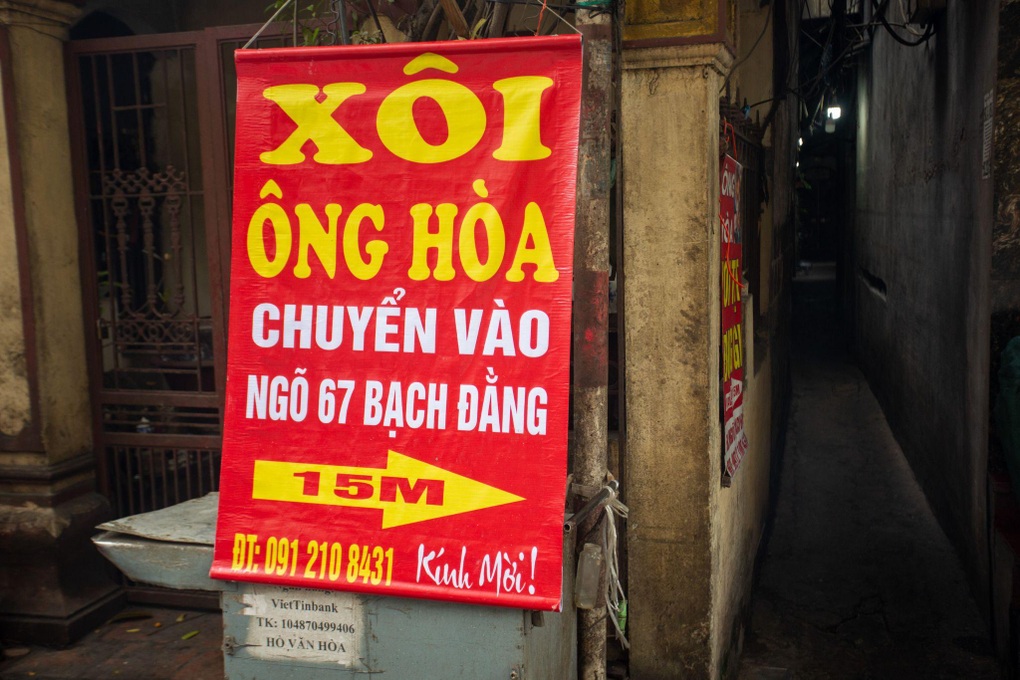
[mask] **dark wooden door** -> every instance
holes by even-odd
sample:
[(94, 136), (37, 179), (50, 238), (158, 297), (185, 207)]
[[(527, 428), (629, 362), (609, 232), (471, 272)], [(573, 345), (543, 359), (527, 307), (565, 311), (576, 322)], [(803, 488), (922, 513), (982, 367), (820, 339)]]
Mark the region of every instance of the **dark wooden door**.
[[(75, 161), (77, 204), (81, 243), (84, 306), (88, 325), (88, 351), (99, 486), (120, 516), (156, 510), (218, 489), (225, 361), (230, 234), (230, 202), (235, 88), (233, 50), (242, 46), (258, 27), (244, 26), (194, 32), (73, 41), (68, 46), (69, 105)], [(257, 46), (282, 46), (288, 38), (268, 30)]]

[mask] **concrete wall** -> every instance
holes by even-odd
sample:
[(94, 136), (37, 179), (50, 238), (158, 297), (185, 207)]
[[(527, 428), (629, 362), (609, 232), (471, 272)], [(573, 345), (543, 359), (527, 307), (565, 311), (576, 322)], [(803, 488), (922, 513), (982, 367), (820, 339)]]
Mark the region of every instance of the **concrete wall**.
[[(754, 290), (758, 298), (744, 297), (744, 322), (747, 354), (745, 364), (745, 427), (750, 447), (729, 488), (714, 487), (713, 518), (712, 643), (716, 677), (730, 677), (735, 670), (748, 619), (755, 563), (762, 542), (771, 495), (770, 482), (785, 402), (789, 360), (788, 349), (780, 336), (790, 320), (788, 304), (789, 282), (783, 262), (793, 256), (780, 236), (792, 229), (792, 155), (796, 138), (796, 102), (778, 102), (763, 143), (774, 159), (768, 179), (772, 200), (764, 206), (760, 227), (760, 277)], [(774, 33), (775, 11), (782, 12), (788, 5), (761, 9), (754, 0), (743, 0), (738, 6), (738, 68), (730, 75), (730, 91), (751, 103), (766, 102), (751, 112), (753, 118), (766, 119), (772, 107), (774, 38), (787, 41), (787, 54), (795, 54), (796, 29)], [(796, 13), (790, 8), (785, 16), (794, 20), (784, 24), (782, 15), (777, 19), (788, 28), (795, 23)], [(757, 304), (761, 312), (757, 328), (752, 308)]]
[[(727, 47), (709, 44), (628, 49), (623, 56), (624, 249), (623, 254), (627, 418), (625, 470), (626, 500), (631, 509), (628, 531), (630, 594), (631, 676), (638, 678), (734, 678), (744, 627), (747, 622), (755, 562), (765, 527), (773, 459), (782, 422), (788, 355), (783, 331), (789, 324), (788, 281), (783, 261), (792, 257), (792, 173), (796, 107), (784, 102), (764, 105), (761, 119), (772, 118), (768, 138), (775, 164), (768, 169), (773, 200), (765, 209), (760, 241), (761, 274), (753, 297), (745, 298), (745, 425), (750, 447), (729, 488), (723, 487), (719, 394), (720, 310), (719, 217), (718, 212), (719, 100), (732, 58)], [(796, 3), (780, 2), (779, 18), (752, 0), (739, 3), (737, 52), (748, 57), (730, 77), (730, 89), (753, 102), (771, 97), (774, 20), (788, 28), (786, 10)], [(788, 49), (796, 40), (796, 29), (780, 34)], [(762, 312), (757, 330), (752, 308), (756, 303)]]
[[(43, 406), (42, 435), (50, 464), (65, 460), (91, 448), (91, 427), (81, 305), (77, 292), (80, 288), (77, 227), (74, 211), (66, 100), (63, 85), (63, 57), (58, 40), (37, 31), (15, 28), (11, 30), (11, 50), (20, 57), (13, 62), (16, 113), (19, 121), (33, 121), (18, 130), (28, 243), (28, 266), (32, 273), (33, 306), (35, 317), (40, 399)], [(58, 87), (40, 87), (37, 82), (40, 74), (59, 74)]]
[[(119, 604), (120, 594), (89, 539), (95, 525), (109, 517), (109, 505), (93, 491), (90, 410), (85, 355), (85, 329), (81, 309), (78, 230), (74, 205), (63, 51), (66, 28), (78, 11), (68, 3), (27, 0), (3, 3), (0, 13), (0, 31), (9, 43), (9, 54), (5, 52), (2, 87), (6, 108), (2, 123), (8, 144), (0, 145), (0, 220), (8, 228), (0, 231), (0, 257), (7, 286), (14, 279), (21, 296), (19, 317), (28, 321), (20, 335), (17, 326), (5, 325), (0, 340), (7, 351), (23, 352), (22, 360), (0, 362), (0, 385), (19, 384), (28, 377), (30, 410), (15, 409), (15, 423), (33, 412), (33, 435), (25, 450), (4, 445), (0, 455), (0, 637), (64, 645), (106, 618)], [(10, 225), (24, 240), (18, 245), (10, 236)], [(5, 297), (5, 311), (12, 313), (14, 303)]]
[[(21, 270), (18, 259), (18, 246), (15, 225), (11, 169), (8, 163), (0, 163), (0, 437), (15, 437), (30, 425), (32, 415), (22, 307)], [(7, 123), (4, 108), (0, 106), (0, 149), (8, 149)]]
[(924, 47), (904, 47), (879, 29), (860, 71), (857, 149), (857, 202), (854, 268), (847, 273), (855, 279), (856, 337), (860, 363), (937, 517), (963, 558), (980, 604), (987, 603), (986, 470), (987, 461), (989, 282), (992, 182), (982, 177), (982, 109), (984, 97), (995, 85), (997, 14), (991, 4), (950, 0), (936, 36)]
[(720, 483), (719, 362), (718, 129), (718, 93), (732, 57), (722, 45), (695, 45), (625, 51), (622, 102), (623, 154), (625, 170), (623, 260), (626, 351), (626, 501), (631, 509), (628, 525), (629, 619), (631, 676), (639, 679), (709, 678), (712, 666), (712, 495)]
[[(994, 166), (995, 218), (992, 247), (991, 297), (992, 312), (1012, 312), (1007, 335), (1002, 336), (997, 347), (993, 341), (993, 349), (1001, 350), (1011, 335), (1018, 333), (1016, 314), (1020, 308), (1020, 3), (1013, 0), (1003, 0), (1000, 12), (999, 54), (998, 77), (995, 107), (995, 162)], [(992, 356), (993, 365), (997, 359)]]

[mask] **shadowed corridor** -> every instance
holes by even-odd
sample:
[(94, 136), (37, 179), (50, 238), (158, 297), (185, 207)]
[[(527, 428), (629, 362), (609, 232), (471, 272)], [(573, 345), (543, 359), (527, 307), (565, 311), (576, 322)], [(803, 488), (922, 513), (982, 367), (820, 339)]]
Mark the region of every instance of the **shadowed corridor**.
[(754, 593), (751, 630), (746, 634), (740, 676), (742, 680), (790, 679), (823, 680), (999, 679), (1000, 675), (991, 645), (957, 557), (935, 519), (865, 379), (846, 350), (847, 339), (838, 322), (834, 266), (815, 265), (795, 279), (791, 406), (774, 525)]

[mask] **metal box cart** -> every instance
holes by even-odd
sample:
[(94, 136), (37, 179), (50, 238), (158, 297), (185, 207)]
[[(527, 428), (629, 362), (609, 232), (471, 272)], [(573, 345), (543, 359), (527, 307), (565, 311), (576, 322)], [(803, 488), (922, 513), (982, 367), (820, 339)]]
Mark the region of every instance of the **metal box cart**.
[(555, 680), (576, 677), (576, 616), (572, 604), (574, 560), (571, 534), (566, 534), (564, 545), (563, 613), (552, 613), (352, 593), (212, 580), (208, 575), (212, 560), (218, 493), (164, 509), (117, 520), (99, 526), (104, 532), (93, 539), (103, 555), (134, 581), (170, 588), (219, 591), (224, 623), (223, 650), (227, 680), (358, 680), (379, 673), (390, 679), (451, 680)]

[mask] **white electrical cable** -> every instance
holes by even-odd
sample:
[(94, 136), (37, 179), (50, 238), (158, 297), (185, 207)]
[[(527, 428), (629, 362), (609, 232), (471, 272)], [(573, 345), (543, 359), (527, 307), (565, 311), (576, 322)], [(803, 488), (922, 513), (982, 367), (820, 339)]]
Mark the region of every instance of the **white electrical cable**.
[(903, 16), (904, 28), (916, 37), (924, 36), (924, 31), (915, 27), (909, 23), (909, 12), (906, 4), (906, 0), (899, 0), (900, 9)]
[(608, 612), (608, 617), (612, 623), (616, 638), (625, 650), (629, 649), (629, 642), (626, 637), (624, 629), (626, 625), (626, 619), (621, 627), (620, 619), (621, 603), (624, 618), (626, 615), (627, 600), (619, 579), (618, 547), (618, 533), (616, 525), (616, 516), (626, 519), (630, 510), (615, 496), (604, 507), (606, 515), (604, 530), (605, 561), (607, 566), (607, 572), (605, 600)]

